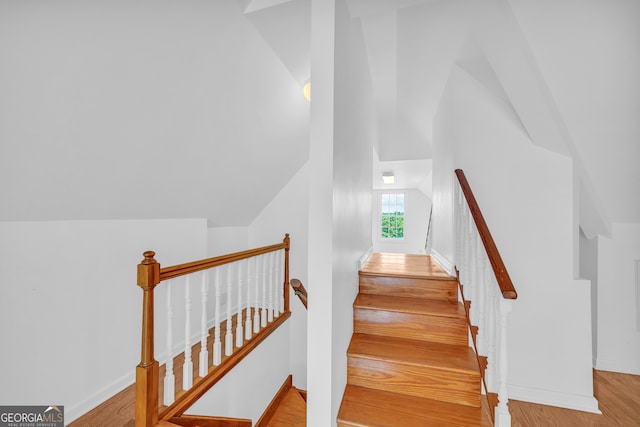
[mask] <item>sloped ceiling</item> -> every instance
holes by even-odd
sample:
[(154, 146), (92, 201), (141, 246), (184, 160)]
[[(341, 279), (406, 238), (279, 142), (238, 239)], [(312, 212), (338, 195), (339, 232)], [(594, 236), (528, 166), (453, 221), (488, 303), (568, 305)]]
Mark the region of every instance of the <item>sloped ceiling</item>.
[(573, 155), (584, 167), (586, 184), (591, 186), (593, 195), (610, 221), (640, 223), (640, 167), (640, 77), (640, 2), (634, 0), (580, 1), (541, 1), (511, 0), (511, 5), (516, 19), (531, 48), (535, 62), (565, 125), (574, 150)]
[[(144, 2), (81, 2), (58, 0), (47, 2), (0, 2), (0, 162), (0, 220), (184, 217), (207, 217), (213, 225), (246, 225), (307, 159), (309, 105), (300, 95), (301, 86), (309, 78), (310, 0), (224, 0), (208, 2), (174, 2), (149, 5)], [(373, 141), (381, 163), (430, 159), (433, 118), (452, 67), (462, 67), (508, 104), (534, 143), (574, 159), (587, 208), (601, 221), (640, 222), (640, 170), (635, 165), (640, 156), (640, 3), (635, 0), (580, 1), (575, 0), (345, 0), (353, 17), (361, 20), (378, 115), (379, 141)]]
[(54, 220), (206, 217), (213, 226), (247, 225), (308, 159), (308, 131), (309, 103), (302, 97), (298, 83), (245, 16), (242, 4), (234, 0), (201, 2), (84, 2), (57, 0), (46, 2), (0, 2), (0, 189), (0, 220)]

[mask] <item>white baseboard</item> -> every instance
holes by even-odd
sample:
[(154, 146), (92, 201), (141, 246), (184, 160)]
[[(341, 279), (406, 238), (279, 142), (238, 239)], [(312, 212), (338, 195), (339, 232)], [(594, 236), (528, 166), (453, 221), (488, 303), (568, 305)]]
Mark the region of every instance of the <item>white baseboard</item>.
[(71, 423), (99, 405), (135, 382), (135, 372), (133, 369), (132, 372), (122, 377), (94, 393), (82, 401), (73, 405), (65, 406), (65, 424)]
[(440, 254), (434, 249), (432, 247), (431, 251), (431, 255), (435, 260), (449, 275), (454, 276), (455, 276), (455, 267), (453, 263), (449, 260)]
[(559, 392), (512, 385), (508, 386), (510, 400), (511, 399), (546, 405), (600, 414), (602, 414), (598, 407), (598, 401), (592, 396), (579, 395)]
[(358, 262), (358, 269), (362, 271), (362, 269), (369, 259), (373, 252), (373, 246), (371, 246), (360, 258)]
[(636, 375), (640, 375), (640, 366), (630, 366), (627, 360), (627, 364), (623, 361), (606, 359), (601, 358), (597, 358), (594, 364), (596, 370), (600, 370), (605, 371), (622, 373)]

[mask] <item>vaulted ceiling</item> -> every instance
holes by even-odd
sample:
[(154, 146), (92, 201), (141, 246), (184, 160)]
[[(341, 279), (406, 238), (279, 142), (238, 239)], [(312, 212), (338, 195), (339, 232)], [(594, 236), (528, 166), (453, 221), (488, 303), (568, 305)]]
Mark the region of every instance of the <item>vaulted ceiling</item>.
[[(395, 0), (347, 0), (351, 16), (360, 20), (365, 40), (378, 116), (377, 153), (384, 169), (386, 163), (400, 169), (403, 161), (431, 158), (433, 119), (452, 68), (462, 67), (511, 107), (516, 118), (537, 145), (573, 159), (582, 187), (583, 209), (594, 211), (601, 221), (640, 222), (640, 170), (634, 165), (640, 158), (640, 35), (640, 2), (632, 0), (594, 1), (560, 0)], [(256, 0), (247, 2), (248, 16), (298, 82), (309, 78), (308, 68), (302, 67), (297, 60), (309, 57), (301, 42), (309, 40), (309, 28), (304, 26), (288, 26), (286, 35), (281, 31), (283, 22), (304, 22), (310, 11), (310, 0)]]
[[(232, 0), (201, 2), (84, 2), (57, 0), (46, 2), (0, 2), (0, 197), (0, 220), (20, 220), (208, 217), (212, 225), (247, 225), (307, 159), (309, 106), (299, 92), (310, 76), (310, 0)], [(350, 13), (362, 26), (378, 116), (379, 141), (373, 141), (380, 161), (402, 169), (403, 162), (430, 160), (433, 119), (453, 66), (463, 68), (505, 101), (536, 144), (574, 159), (590, 208), (609, 221), (640, 222), (640, 169), (634, 165), (640, 157), (640, 2), (634, 0), (579, 1), (575, 0), (346, 0)]]

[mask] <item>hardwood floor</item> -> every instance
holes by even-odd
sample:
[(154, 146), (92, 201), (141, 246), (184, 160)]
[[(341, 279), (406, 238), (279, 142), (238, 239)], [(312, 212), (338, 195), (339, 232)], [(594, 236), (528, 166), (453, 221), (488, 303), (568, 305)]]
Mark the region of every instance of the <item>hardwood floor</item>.
[[(588, 413), (566, 409), (517, 401), (510, 401), (509, 405), (512, 416), (512, 427), (635, 427), (640, 426), (640, 376), (594, 370), (594, 390), (602, 415)], [(71, 427), (133, 427), (134, 387), (131, 386), (69, 425)], [(291, 415), (298, 420), (299, 415)]]
[(594, 370), (594, 394), (598, 401), (602, 415), (517, 401), (510, 401), (509, 405), (512, 416), (512, 427), (633, 427), (640, 426), (640, 376)]

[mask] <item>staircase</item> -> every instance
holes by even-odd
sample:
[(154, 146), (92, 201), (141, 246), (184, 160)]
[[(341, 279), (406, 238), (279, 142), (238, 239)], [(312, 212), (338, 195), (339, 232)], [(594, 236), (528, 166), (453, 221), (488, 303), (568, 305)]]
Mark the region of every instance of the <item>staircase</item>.
[(374, 254), (360, 273), (360, 291), (354, 303), (354, 332), (348, 351), (348, 379), (338, 417), (338, 427), (362, 427), (493, 426), (485, 396), (481, 394), (481, 371), (476, 353), (469, 345), (470, 328), (464, 304), (458, 301), (458, 279), (448, 276), (428, 255)]

